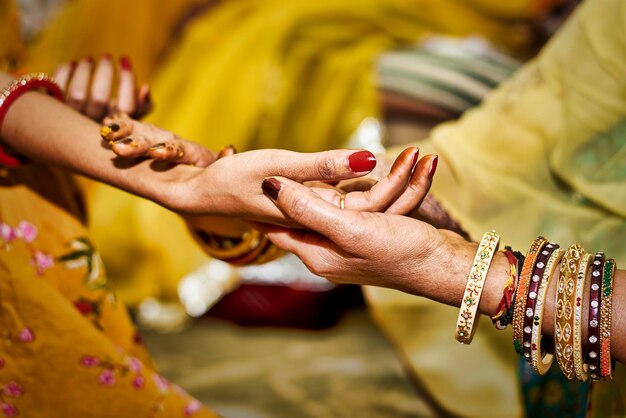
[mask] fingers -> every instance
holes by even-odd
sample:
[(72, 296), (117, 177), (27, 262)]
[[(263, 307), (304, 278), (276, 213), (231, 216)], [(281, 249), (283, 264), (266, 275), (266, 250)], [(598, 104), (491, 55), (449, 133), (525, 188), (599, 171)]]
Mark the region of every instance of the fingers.
[(87, 57), (79, 62), (71, 78), (67, 87), (67, 98), (66, 100), (69, 106), (82, 113), (86, 105), (89, 93), (89, 85), (91, 78), (91, 73), (93, 66), (93, 57)]
[(430, 189), (437, 165), (438, 160), (438, 156), (434, 155), (428, 155), (419, 160), (412, 174), (407, 187), (405, 190), (392, 205), (387, 208), (386, 213), (404, 215), (409, 213), (421, 204)]
[(376, 158), (371, 152), (363, 150), (333, 150), (315, 153), (286, 153), (272, 152), (274, 163), (268, 166), (272, 170), (267, 175), (277, 175), (289, 178), (299, 182), (312, 181), (323, 181), (347, 179), (362, 176), (373, 170), (376, 165)]
[(412, 171), (417, 161), (419, 154), (419, 149), (415, 147), (411, 147), (404, 150), (395, 161), (390, 171), (390, 173), (373, 186), (370, 190), (363, 192), (347, 193), (345, 203), (347, 208), (356, 210), (369, 211), (383, 211), (393, 204), (397, 197), (403, 193), (411, 176)]
[(77, 65), (76, 60), (68, 63), (63, 64), (58, 67), (57, 68), (53, 77), (61, 89), (65, 92), (67, 88), (69, 81)]
[(324, 235), (344, 248), (344, 244), (351, 245), (351, 241), (360, 239), (359, 235), (362, 213), (340, 208), (326, 201), (309, 188), (289, 179), (278, 177), (272, 177), (264, 180), (262, 184), (263, 191), (287, 217), (306, 228)]
[(110, 55), (104, 55), (99, 61), (93, 76), (89, 97), (85, 109), (85, 114), (89, 117), (95, 120), (101, 120), (108, 112), (108, 107), (111, 97), (114, 75), (114, 67)]
[(119, 81), (117, 99), (117, 111), (124, 113), (131, 114), (136, 110), (136, 84), (134, 72), (132, 71), (132, 67), (129, 57), (123, 56), (120, 60), (120, 66)]
[(155, 160), (168, 161), (173, 163), (193, 165), (199, 167), (206, 167), (216, 160), (215, 154), (206, 148), (194, 142), (183, 140), (176, 140), (154, 145), (148, 151), (148, 155)]
[(133, 132), (134, 126), (133, 120), (126, 114), (115, 114), (104, 119), (100, 134), (103, 139), (108, 142), (113, 142), (128, 137)]
[(153, 110), (153, 104), (151, 96), (150, 89), (148, 84), (143, 84), (140, 88), (137, 97), (137, 103), (136, 108), (132, 116), (137, 119), (141, 119), (142, 118)]

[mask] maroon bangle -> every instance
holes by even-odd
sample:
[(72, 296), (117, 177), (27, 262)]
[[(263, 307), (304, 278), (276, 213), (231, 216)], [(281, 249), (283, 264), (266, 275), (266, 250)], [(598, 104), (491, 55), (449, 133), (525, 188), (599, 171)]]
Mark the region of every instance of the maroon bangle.
[(590, 290), (589, 311), (588, 321), (589, 319), (587, 346), (587, 353), (585, 362), (588, 366), (589, 374), (590, 378), (596, 380), (600, 379), (600, 356), (599, 327), (600, 315), (601, 293), (602, 275), (605, 256), (603, 252), (597, 252), (591, 266)]
[[(43, 89), (47, 91), (49, 95), (53, 96), (64, 102), (64, 94), (58, 85), (43, 73), (31, 73), (23, 76), (11, 82), (0, 94), (0, 128), (7, 113), (12, 104), (23, 94), (36, 89)], [(16, 158), (6, 153), (0, 145), (0, 165), (15, 169), (21, 165), (20, 161)]]
[(527, 297), (524, 314), (523, 326), (524, 326), (522, 342), (522, 354), (527, 361), (531, 362), (531, 351), (537, 348), (532, 346), (532, 329), (535, 318), (535, 309), (537, 301), (537, 293), (539, 289), (547, 262), (551, 255), (559, 246), (554, 243), (548, 243), (539, 254), (534, 265), (529, 287)]

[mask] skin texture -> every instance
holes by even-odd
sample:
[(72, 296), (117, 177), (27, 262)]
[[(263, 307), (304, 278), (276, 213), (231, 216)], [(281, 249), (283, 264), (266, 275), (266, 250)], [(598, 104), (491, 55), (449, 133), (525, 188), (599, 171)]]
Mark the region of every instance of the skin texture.
[[(297, 230), (278, 227), (266, 227), (265, 232), (275, 244), (299, 256), (311, 271), (337, 283), (353, 283), (393, 288), (455, 306), (460, 305), (472, 261), (478, 247), (476, 243), (468, 242), (455, 232), (436, 228), (420, 220), (388, 213), (368, 213), (339, 208), (323, 200), (312, 191), (286, 178), (277, 178), (279, 190), (275, 199), (268, 196), (282, 212), (308, 230)], [(626, 361), (626, 319), (622, 308), (626, 302), (626, 270), (617, 270), (614, 283), (612, 326), (612, 354), (619, 361)], [(508, 264), (505, 254), (498, 252), (492, 261), (479, 307), (480, 312), (491, 316), (495, 314), (508, 276)], [(544, 315), (543, 332), (547, 335), (554, 335), (554, 305), (558, 275), (558, 266), (550, 283)], [(588, 288), (583, 300), (586, 307), (589, 299)], [(587, 310), (583, 309), (583, 324), (587, 322)], [(586, 327), (583, 327), (583, 341), (586, 341)]]

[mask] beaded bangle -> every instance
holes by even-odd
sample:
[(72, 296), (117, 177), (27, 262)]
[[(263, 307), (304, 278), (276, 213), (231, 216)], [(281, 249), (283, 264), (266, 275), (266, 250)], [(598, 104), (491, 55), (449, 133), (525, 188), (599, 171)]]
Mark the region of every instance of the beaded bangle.
[(607, 259), (604, 265), (603, 273), (601, 303), (600, 314), (600, 375), (602, 380), (611, 380), (613, 375), (614, 361), (611, 357), (611, 338), (612, 316), (612, 298), (613, 284), (616, 267), (616, 262), (612, 259)]
[(502, 251), (509, 262), (509, 276), (505, 284), (503, 291), (503, 296), (498, 306), (497, 312), (491, 319), (495, 327), (500, 330), (505, 329), (508, 324), (501, 320), (506, 318), (506, 314), (509, 310), (511, 306), (518, 278), (518, 260), (508, 246), (506, 249)]
[[(8, 111), (12, 104), (24, 93), (37, 89), (45, 89), (51, 95), (64, 102), (64, 95), (59, 86), (44, 73), (31, 73), (14, 80), (0, 93), (0, 128)], [(0, 145), (0, 165), (15, 169), (21, 165), (18, 159), (6, 153)]]
[(531, 360), (531, 352), (537, 350), (537, 345), (532, 343), (532, 339), (533, 323), (536, 322), (535, 317), (535, 310), (538, 299), (538, 291), (550, 256), (559, 245), (552, 243), (548, 243), (537, 256), (535, 265), (533, 267), (531, 278), (526, 297), (523, 324), (524, 327), (522, 337), (522, 354), (530, 364)]
[(589, 377), (594, 380), (598, 380), (600, 368), (600, 350), (599, 333), (600, 315), (601, 293), (602, 273), (605, 257), (603, 253), (597, 252), (591, 266), (590, 287), (588, 324), (587, 355), (585, 361), (589, 371)]
[(573, 341), (572, 335), (573, 331), (573, 308), (575, 296), (575, 283), (581, 258), (585, 252), (579, 244), (573, 244), (566, 251), (562, 259), (557, 287), (555, 318), (555, 352), (557, 361), (564, 375), (571, 380), (574, 376)]
[(546, 239), (540, 236), (534, 240), (529, 249), (525, 259), (515, 295), (513, 322), (513, 342), (515, 349), (518, 354), (522, 355), (522, 341), (524, 324), (525, 300), (528, 293), (532, 271), (536, 262), (537, 257), (540, 251), (547, 242)]
[(472, 340), (477, 327), (475, 326), (480, 317), (477, 317), (477, 311), (485, 280), (494, 254), (497, 249), (500, 237), (493, 231), (484, 234), (478, 247), (468, 278), (467, 283), (462, 300), (457, 322), (455, 336), (456, 340), (463, 344), (470, 344)]
[(553, 274), (556, 267), (564, 255), (564, 250), (555, 245), (556, 248), (552, 251), (546, 265), (540, 283), (534, 315), (531, 342), (532, 351), (531, 352), (531, 364), (534, 370), (540, 375), (545, 375), (550, 368), (554, 360), (554, 338), (546, 336), (542, 337), (542, 331), (543, 313), (548, 287)]
[(582, 343), (582, 311), (584, 288), (589, 267), (593, 258), (592, 254), (586, 254), (582, 257), (576, 282), (575, 291), (576, 297), (574, 307), (573, 336), (574, 341), (573, 348), (574, 369), (576, 377), (579, 381), (584, 382), (588, 379), (588, 371), (587, 366), (584, 362), (584, 357)]

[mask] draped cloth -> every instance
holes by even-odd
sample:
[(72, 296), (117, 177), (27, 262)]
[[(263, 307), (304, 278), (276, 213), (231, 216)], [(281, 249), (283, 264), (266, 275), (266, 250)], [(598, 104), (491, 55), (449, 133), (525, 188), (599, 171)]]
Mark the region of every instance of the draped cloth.
[[(435, 152), (441, 157), (431, 192), (458, 222), (478, 241), (485, 231), (494, 229), (501, 235), (503, 243), (525, 252), (535, 236), (543, 235), (563, 246), (579, 241), (587, 251), (603, 251), (623, 267), (626, 262), (626, 80), (626, 3), (619, 0), (590, 0), (583, 2), (537, 58), (526, 64), (508, 81), (502, 84), (477, 108), (466, 112), (459, 121), (444, 124), (435, 129), (426, 143), (419, 144), (424, 152)], [(406, 359), (410, 369), (445, 410), (464, 416), (487, 417), (515, 417), (523, 414), (516, 360), (509, 331), (496, 331), (485, 318), (472, 344), (463, 347), (453, 340), (453, 329), (458, 309), (390, 290), (369, 288), (366, 292), (375, 318)], [(625, 416), (623, 375), (619, 364), (616, 381), (593, 383), (592, 416)]]

